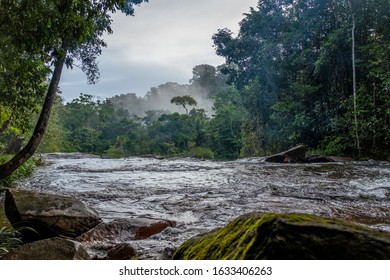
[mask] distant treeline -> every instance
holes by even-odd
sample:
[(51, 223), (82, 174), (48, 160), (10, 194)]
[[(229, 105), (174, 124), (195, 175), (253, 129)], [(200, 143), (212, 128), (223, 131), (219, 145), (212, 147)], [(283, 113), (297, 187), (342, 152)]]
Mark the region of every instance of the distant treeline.
[[(200, 65), (193, 68), (193, 77), (188, 85), (181, 85), (170, 82), (152, 89), (143, 99), (133, 94), (129, 94), (117, 96), (101, 101), (91, 95), (83, 94), (78, 98), (67, 104), (58, 101), (52, 114), (52, 119), (40, 149), (41, 152), (59, 151), (72, 152), (81, 152), (112, 156), (149, 155), (178, 156), (188, 156), (202, 158), (237, 158), (240, 154), (240, 137), (239, 132), (244, 112), (230, 107), (231, 102), (239, 102), (238, 92), (226, 84), (226, 76), (221, 74), (215, 67), (208, 65)], [(178, 96), (190, 96), (189, 101), (196, 101), (197, 105), (189, 103), (180, 104), (170, 103)]]
[[(282, 0), (276, 1), (262, 0), (243, 17), (237, 36), (227, 29), (220, 29), (213, 37), (216, 53), (225, 58), (225, 64), (217, 68), (207, 65), (195, 66), (193, 77), (188, 85), (169, 83), (153, 88), (143, 99), (131, 94), (118, 96), (99, 102), (92, 96), (83, 94), (78, 98), (67, 104), (58, 103), (41, 151), (75, 151), (122, 156), (132, 155), (155, 154), (166, 156), (194, 156), (204, 158), (232, 158), (271, 154), (298, 144), (303, 144), (324, 154), (352, 156), (358, 158), (370, 157), (390, 160), (390, 0), (325, 1), (321, 0), (299, 1)], [(192, 107), (187, 114), (182, 107), (169, 103), (174, 96), (190, 95), (198, 102), (198, 106)], [(6, 147), (11, 135), (23, 134), (21, 130), (14, 129), (5, 136), (1, 134), (2, 147)]]

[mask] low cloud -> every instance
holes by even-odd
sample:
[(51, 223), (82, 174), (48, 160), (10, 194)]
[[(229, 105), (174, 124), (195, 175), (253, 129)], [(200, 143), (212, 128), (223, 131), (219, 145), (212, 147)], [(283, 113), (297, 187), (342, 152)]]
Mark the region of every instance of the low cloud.
[(100, 81), (95, 85), (87, 85), (87, 80), (84, 74), (78, 69), (64, 71), (61, 87), (65, 100), (70, 101), (82, 92), (105, 98), (122, 93), (135, 92), (139, 96), (145, 96), (151, 87), (168, 82), (187, 83), (192, 76), (192, 69), (195, 65), (208, 64), (216, 66), (223, 63), (223, 59), (215, 54), (211, 37), (218, 29), (228, 27), (234, 31), (238, 30), (238, 24), (244, 13), (257, 4), (257, 0), (202, 0), (194, 1), (172, 0), (151, 0), (136, 9), (135, 17), (127, 17), (120, 13), (113, 14), (113, 26), (114, 34), (105, 37), (108, 47), (99, 58), (99, 64), (101, 75)]

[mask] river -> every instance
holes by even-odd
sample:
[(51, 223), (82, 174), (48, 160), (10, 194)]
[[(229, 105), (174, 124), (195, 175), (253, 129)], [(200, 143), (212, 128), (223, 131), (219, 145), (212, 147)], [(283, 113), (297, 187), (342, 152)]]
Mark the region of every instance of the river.
[(312, 164), (274, 164), (264, 163), (262, 158), (253, 158), (227, 162), (203, 161), (192, 159), (162, 159), (133, 157), (121, 159), (103, 159), (93, 156), (77, 154), (45, 154), (47, 165), (37, 170), (29, 180), (21, 183), (20, 188), (77, 197), (96, 210), (106, 222), (116, 218), (128, 218), (147, 217), (177, 221), (177, 226), (145, 240), (131, 242), (143, 259), (161, 259), (168, 258), (174, 249), (185, 241), (194, 236), (225, 225), (239, 215), (250, 212), (285, 212), (308, 213), (326, 217), (338, 218), (355, 222), (390, 232), (390, 164), (386, 162), (359, 162)]

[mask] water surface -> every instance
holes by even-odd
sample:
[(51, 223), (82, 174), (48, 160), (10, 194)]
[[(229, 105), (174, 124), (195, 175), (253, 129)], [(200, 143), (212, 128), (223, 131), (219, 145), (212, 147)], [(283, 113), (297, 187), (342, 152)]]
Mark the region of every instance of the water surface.
[(31, 179), (21, 184), (21, 188), (51, 193), (69, 195), (78, 198), (96, 210), (106, 222), (116, 218), (128, 218), (147, 217), (177, 221), (177, 227), (169, 229), (146, 240), (130, 242), (145, 259), (166, 259), (175, 248), (191, 237), (225, 225), (233, 219), (242, 214), (255, 211), (266, 212), (285, 212), (306, 213), (352, 221), (390, 232), (390, 164), (385, 162), (375, 164), (363, 162), (314, 164), (265, 164), (261, 158), (246, 159), (230, 162), (201, 161), (194, 159), (166, 159), (162, 160), (150, 158), (103, 159), (96, 157), (77, 154), (46, 154), (48, 165), (37, 170)]

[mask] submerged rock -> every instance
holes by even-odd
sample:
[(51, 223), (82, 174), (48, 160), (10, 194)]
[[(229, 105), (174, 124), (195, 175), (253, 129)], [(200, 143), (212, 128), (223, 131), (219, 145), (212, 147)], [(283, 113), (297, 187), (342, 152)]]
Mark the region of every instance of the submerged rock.
[(19, 246), (3, 256), (2, 259), (7, 260), (89, 260), (90, 258), (88, 254), (84, 248), (80, 243), (70, 240), (56, 237), (57, 238), (46, 239), (37, 241)]
[(122, 219), (115, 219), (109, 222), (103, 222), (87, 232), (76, 238), (77, 241), (82, 243), (87, 249), (90, 255), (95, 259), (106, 259), (119, 260), (130, 259), (138, 255), (138, 252), (131, 246), (131, 241), (139, 240), (143, 240), (160, 233), (169, 227), (175, 227), (177, 222), (166, 220), (162, 220), (147, 218)]
[(390, 233), (372, 229), (333, 219), (326, 219), (306, 214), (270, 214), (252, 213), (241, 216), (223, 228), (194, 238), (186, 242), (175, 251), (173, 258), (177, 260), (225, 260), (248, 259), (254, 260), (267, 259), (275, 260), (286, 259), (317, 259), (328, 260), (351, 259), (390, 259)]
[(138, 218), (134, 219), (116, 219), (107, 223), (102, 223), (78, 237), (77, 240), (84, 243), (88, 243), (97, 245), (100, 243), (120, 243), (131, 240), (140, 240), (145, 239), (153, 235), (160, 233), (168, 227), (172, 227), (176, 226), (176, 223), (172, 221), (162, 220), (158, 220), (147, 218)]
[(24, 236), (23, 238), (25, 242), (58, 236), (76, 237), (94, 227), (102, 221), (97, 212), (87, 206), (82, 202), (74, 198), (49, 194), (45, 194), (22, 190), (10, 189), (6, 191), (5, 206), (5, 211), (7, 216), (13, 227), (20, 228)]
[(329, 163), (327, 162), (334, 163), (340, 163), (353, 161), (353, 158), (347, 157), (326, 156), (321, 156), (311, 155), (306, 157), (305, 162), (310, 163)]
[(121, 243), (114, 246), (107, 254), (107, 255), (106, 259), (113, 260), (127, 260), (137, 256), (135, 249), (129, 244), (125, 243)]
[(351, 161), (354, 159), (347, 157), (326, 156), (316, 155), (306, 155), (306, 147), (302, 145), (291, 148), (291, 149), (265, 158), (264, 162), (275, 163), (317, 163), (340, 162), (346, 162)]

